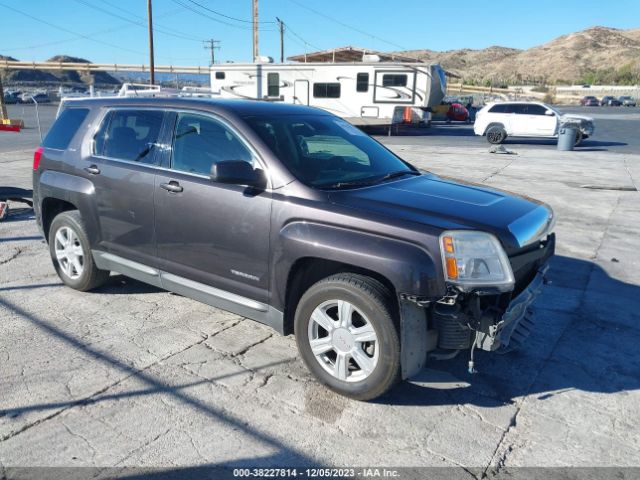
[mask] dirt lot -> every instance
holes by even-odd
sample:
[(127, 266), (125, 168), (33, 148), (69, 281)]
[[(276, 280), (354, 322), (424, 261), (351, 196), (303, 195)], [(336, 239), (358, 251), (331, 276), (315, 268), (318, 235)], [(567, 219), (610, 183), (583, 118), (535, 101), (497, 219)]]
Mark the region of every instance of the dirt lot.
[[(29, 466), (94, 467), (163, 467), (184, 472), (199, 466), (287, 466), (316, 465), (342, 467), (399, 466), (452, 467), (446, 472), (465, 477), (522, 467), (608, 467), (640, 466), (640, 277), (640, 192), (640, 156), (598, 149), (562, 153), (535, 145), (509, 145), (518, 155), (491, 155), (484, 144), (459, 146), (434, 144), (429, 137), (411, 137), (404, 143), (402, 137), (383, 138), (400, 156), (436, 173), (482, 183), (541, 199), (552, 205), (558, 216), (558, 251), (551, 270), (552, 281), (536, 304), (537, 318), (532, 337), (522, 352), (499, 356), (478, 352), (478, 374), (468, 375), (465, 354), (451, 361), (432, 361), (416, 381), (402, 385), (372, 404), (351, 401), (318, 387), (299, 360), (293, 337), (281, 337), (257, 323), (115, 275), (109, 285), (91, 293), (80, 293), (60, 285), (30, 211), (16, 211), (0, 228), (0, 478), (19, 475), (11, 467)], [(0, 185), (29, 186), (32, 145), (5, 134), (0, 141)]]

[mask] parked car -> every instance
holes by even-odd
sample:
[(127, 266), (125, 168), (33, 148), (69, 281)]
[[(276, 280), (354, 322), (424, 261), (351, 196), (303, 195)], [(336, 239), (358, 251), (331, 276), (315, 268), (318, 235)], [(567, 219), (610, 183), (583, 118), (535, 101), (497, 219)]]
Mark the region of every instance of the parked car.
[(622, 106), (633, 107), (637, 106), (636, 105), (636, 101), (633, 97), (629, 96), (620, 96), (618, 99)]
[(19, 94), (16, 92), (5, 92), (4, 95), (4, 103), (7, 104), (14, 104), (19, 103)]
[(530, 330), (531, 313), (527, 308), (541, 291), (548, 261), (555, 249), (554, 216), (551, 208), (535, 200), (484, 187), (458, 183), (419, 170), (338, 116), (311, 107), (267, 102), (173, 98), (101, 98), (68, 100), (33, 159), (34, 206), (38, 223), (48, 243), (52, 262), (61, 280), (71, 288), (87, 292), (107, 282), (111, 270), (269, 325), (282, 334), (294, 334), (302, 360), (322, 384), (346, 396), (370, 400), (422, 369), (429, 350), (467, 350), (505, 351), (518, 346)]
[(446, 113), (447, 123), (454, 121), (470, 123), (470, 118), (469, 111), (462, 104), (458, 103), (452, 103)]
[(43, 92), (33, 94), (31, 93), (23, 93), (21, 96), (21, 103), (33, 103), (35, 99), (36, 103), (50, 103), (50, 98), (47, 93)]
[(477, 113), (474, 125), (474, 131), (476, 135), (485, 135), (490, 144), (501, 144), (510, 136), (540, 138), (557, 138), (560, 125), (567, 123), (575, 123), (579, 128), (576, 140), (576, 146), (594, 133), (594, 122), (592, 118), (584, 116), (563, 114), (552, 106), (538, 102), (505, 102), (489, 103)]
[(594, 96), (584, 96), (580, 101), (580, 105), (585, 106), (599, 106), (600, 104), (599, 100)]
[(600, 104), (602, 106), (621, 106), (621, 102), (619, 100), (612, 96), (605, 96), (601, 99)]

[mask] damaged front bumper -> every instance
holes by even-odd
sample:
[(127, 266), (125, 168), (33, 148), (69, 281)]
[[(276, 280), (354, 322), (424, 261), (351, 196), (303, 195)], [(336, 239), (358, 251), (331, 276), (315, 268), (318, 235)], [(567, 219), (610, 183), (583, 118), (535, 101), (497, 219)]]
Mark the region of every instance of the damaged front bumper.
[(492, 318), (489, 322), (481, 322), (480, 328), (475, 336), (475, 346), (483, 350), (504, 352), (519, 347), (530, 334), (532, 325), (532, 312), (530, 307), (542, 291), (548, 266), (545, 265), (539, 269), (531, 282), (517, 297), (512, 300), (506, 310), (499, 319)]

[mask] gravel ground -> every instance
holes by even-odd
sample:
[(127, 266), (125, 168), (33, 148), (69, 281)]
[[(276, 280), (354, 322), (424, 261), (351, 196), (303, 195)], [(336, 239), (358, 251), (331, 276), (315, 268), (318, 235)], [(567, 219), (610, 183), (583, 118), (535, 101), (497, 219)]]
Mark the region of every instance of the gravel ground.
[[(114, 274), (109, 284), (93, 293), (80, 293), (60, 285), (30, 211), (16, 209), (0, 229), (0, 478), (12, 478), (12, 467), (31, 466), (90, 467), (163, 467), (185, 473), (198, 466), (289, 466), (294, 465), (447, 467), (447, 476), (472, 477), (523, 467), (640, 467), (640, 258), (637, 251), (640, 234), (640, 156), (597, 150), (561, 152), (531, 144), (510, 146), (518, 155), (491, 155), (485, 143), (458, 145), (459, 137), (441, 145), (428, 136), (380, 137), (406, 159), (433, 172), (516, 192), (549, 202), (558, 214), (558, 251), (552, 265), (551, 282), (537, 302), (534, 333), (522, 351), (502, 356), (477, 352), (477, 375), (466, 374), (466, 355), (447, 361), (432, 361), (414, 382), (405, 382), (377, 402), (363, 403), (342, 398), (317, 385), (298, 358), (293, 337), (282, 337), (257, 323)], [(0, 185), (29, 186), (33, 129), (23, 137), (0, 135)]]

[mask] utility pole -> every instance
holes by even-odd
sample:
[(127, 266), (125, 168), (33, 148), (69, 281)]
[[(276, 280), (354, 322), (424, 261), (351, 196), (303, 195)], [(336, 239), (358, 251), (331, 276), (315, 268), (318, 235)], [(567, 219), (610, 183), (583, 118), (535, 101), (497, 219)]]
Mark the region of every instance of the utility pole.
[(284, 22), (280, 19), (277, 16), (276, 19), (279, 25), (280, 37), (280, 63), (284, 63), (284, 33), (285, 29)]
[(213, 66), (215, 63), (215, 50), (220, 48), (219, 43), (220, 45), (220, 41), (214, 39), (204, 40), (204, 48), (210, 50), (211, 59), (210, 62), (210, 66)]
[(154, 59), (153, 34), (152, 8), (152, 0), (147, 0), (148, 18), (149, 42), (150, 69), (150, 84), (153, 85), (155, 84)]
[(259, 54), (258, 33), (259, 24), (258, 21), (259, 17), (258, 10), (258, 0), (253, 0), (253, 12), (252, 16), (253, 20), (253, 61), (257, 62)]

